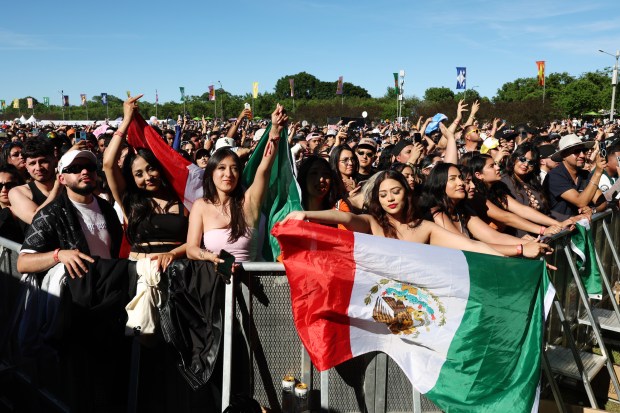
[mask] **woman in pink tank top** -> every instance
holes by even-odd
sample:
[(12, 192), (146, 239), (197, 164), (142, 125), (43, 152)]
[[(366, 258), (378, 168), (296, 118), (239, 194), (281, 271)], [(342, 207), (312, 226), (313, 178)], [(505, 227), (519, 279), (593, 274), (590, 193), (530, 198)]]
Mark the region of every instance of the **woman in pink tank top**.
[(288, 121), (288, 117), (283, 107), (279, 103), (271, 116), (272, 123), (264, 153), (252, 184), (245, 191), (240, 183), (242, 164), (236, 153), (229, 148), (218, 149), (208, 161), (203, 178), (203, 197), (194, 203), (190, 212), (186, 251), (188, 258), (196, 260), (208, 260), (217, 264), (223, 262), (218, 255), (222, 249), (234, 255), (237, 262), (253, 260), (256, 251), (255, 230), (259, 222), (261, 205), (279, 143), (280, 133)]

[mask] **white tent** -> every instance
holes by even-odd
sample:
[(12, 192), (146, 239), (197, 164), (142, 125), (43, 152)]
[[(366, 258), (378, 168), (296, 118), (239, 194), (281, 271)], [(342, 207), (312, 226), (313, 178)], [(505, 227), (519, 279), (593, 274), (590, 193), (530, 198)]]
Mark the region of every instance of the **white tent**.
[(27, 122), (26, 118), (22, 115), (19, 120), (19, 121), (21, 124), (25, 124)]
[(36, 124), (37, 121), (35, 117), (33, 116), (35, 115), (31, 115), (29, 119), (25, 122), (28, 124)]

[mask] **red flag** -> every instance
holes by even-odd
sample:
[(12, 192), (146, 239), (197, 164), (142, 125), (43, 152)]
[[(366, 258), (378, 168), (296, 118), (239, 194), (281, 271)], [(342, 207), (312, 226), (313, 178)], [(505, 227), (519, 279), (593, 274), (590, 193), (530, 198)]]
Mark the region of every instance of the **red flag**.
[(205, 171), (184, 158), (177, 152), (172, 149), (151, 126), (147, 124), (140, 114), (136, 112), (129, 126), (127, 133), (127, 141), (129, 145), (138, 148), (144, 148), (150, 150), (160, 162), (163, 169), (164, 174), (175, 192), (189, 210), (194, 201), (202, 196), (202, 179)]
[(536, 62), (538, 71), (537, 76), (538, 82), (540, 86), (544, 86), (545, 84), (545, 61), (538, 61)]
[(209, 99), (210, 101), (214, 101), (216, 99), (215, 94), (215, 92), (214, 85), (211, 85), (207, 88), (209, 88)]

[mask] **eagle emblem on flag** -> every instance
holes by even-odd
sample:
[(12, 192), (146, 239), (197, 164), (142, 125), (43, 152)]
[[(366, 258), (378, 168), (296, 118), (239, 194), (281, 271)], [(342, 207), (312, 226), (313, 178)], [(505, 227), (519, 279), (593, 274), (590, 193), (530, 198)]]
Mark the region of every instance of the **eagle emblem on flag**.
[(437, 296), (426, 289), (409, 284), (387, 279), (382, 279), (370, 289), (363, 302), (367, 305), (371, 305), (374, 297), (373, 319), (377, 322), (386, 324), (392, 334), (407, 336), (417, 338), (422, 330), (429, 332), (432, 325), (442, 326), (446, 324), (445, 308)]

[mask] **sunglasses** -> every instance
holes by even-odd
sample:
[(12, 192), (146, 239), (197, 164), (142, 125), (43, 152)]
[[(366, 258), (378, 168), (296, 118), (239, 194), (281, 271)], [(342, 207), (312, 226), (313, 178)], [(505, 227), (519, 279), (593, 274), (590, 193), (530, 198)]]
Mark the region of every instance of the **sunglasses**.
[(23, 156), (21, 151), (17, 152), (15, 152), (10, 154), (10, 156), (15, 158), (20, 157), (22, 157)]
[(475, 133), (479, 134), (480, 132), (480, 130), (478, 129), (474, 129), (470, 131), (466, 134), (466, 136), (470, 134)]
[(0, 183), (0, 191), (6, 188), (7, 190), (8, 191), (13, 188), (17, 186), (18, 184), (15, 182), (8, 182), (4, 183)]
[(519, 162), (523, 163), (527, 163), (528, 165), (532, 167), (535, 166), (536, 162), (534, 160), (528, 159), (524, 156), (520, 156), (517, 158)]
[(359, 156), (366, 157), (370, 157), (374, 156), (374, 153), (371, 151), (357, 151), (357, 153)]
[(63, 168), (62, 173), (77, 174), (81, 173), (83, 170), (87, 170), (89, 172), (93, 172), (97, 170), (97, 166), (93, 163), (89, 163), (80, 165), (79, 164), (73, 165)]

